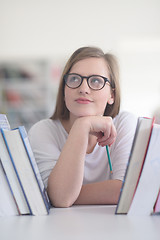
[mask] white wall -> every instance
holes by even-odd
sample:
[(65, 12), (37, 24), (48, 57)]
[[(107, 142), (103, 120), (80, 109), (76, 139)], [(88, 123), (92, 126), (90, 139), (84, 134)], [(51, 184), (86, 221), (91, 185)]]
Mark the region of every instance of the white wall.
[(58, 59), (62, 58), (65, 59), (77, 48), (86, 45), (95, 45), (100, 47), (105, 51), (112, 51), (119, 59), (121, 71), (122, 93), (122, 108), (133, 112), (139, 115), (151, 116), (158, 107), (160, 108), (160, 0), (63, 0), (0, 0), (0, 60), (7, 59), (36, 57)]

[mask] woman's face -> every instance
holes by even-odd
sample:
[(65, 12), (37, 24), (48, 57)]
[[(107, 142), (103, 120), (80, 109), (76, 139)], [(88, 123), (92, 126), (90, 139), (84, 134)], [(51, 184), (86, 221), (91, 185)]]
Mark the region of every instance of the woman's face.
[[(114, 100), (114, 96), (109, 84), (106, 83), (104, 87), (100, 90), (95, 91), (90, 88), (87, 83), (87, 79), (84, 79), (82, 83), (78, 88), (74, 89), (69, 88), (65, 84), (65, 100), (66, 106), (68, 109), (70, 113), (70, 118), (74, 119), (78, 117), (87, 116), (103, 115), (105, 109), (107, 104), (113, 104)], [(81, 60), (74, 65), (71, 69), (69, 73), (74, 73), (78, 74), (82, 76), (99, 75), (103, 76), (109, 79), (109, 74), (107, 66), (105, 60), (102, 58), (86, 58), (88, 59)]]

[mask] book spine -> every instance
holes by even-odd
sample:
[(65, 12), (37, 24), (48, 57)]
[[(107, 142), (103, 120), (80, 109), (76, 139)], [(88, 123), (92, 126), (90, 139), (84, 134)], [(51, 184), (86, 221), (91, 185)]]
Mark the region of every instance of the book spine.
[(40, 191), (42, 197), (45, 205), (46, 207), (47, 212), (49, 213), (49, 210), (51, 206), (49, 200), (47, 193), (41, 178), (37, 164), (31, 147), (28, 137), (27, 133), (24, 126), (20, 126), (19, 129), (20, 135), (22, 139), (26, 152), (28, 156), (28, 158), (30, 163), (35, 177)]
[(1, 129), (1, 132), (6, 146), (11, 160), (12, 164), (16, 174), (18, 180), (23, 193), (28, 207), (31, 215), (32, 215), (32, 210), (31, 209), (26, 195), (21, 181), (17, 170), (15, 165), (14, 162), (11, 152), (9, 147), (5, 136), (5, 131), (4, 133), (3, 129)]

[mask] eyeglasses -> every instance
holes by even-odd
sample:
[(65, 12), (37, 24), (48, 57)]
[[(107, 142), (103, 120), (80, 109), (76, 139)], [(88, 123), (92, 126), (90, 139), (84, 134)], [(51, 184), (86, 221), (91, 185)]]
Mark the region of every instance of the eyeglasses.
[(79, 74), (72, 73), (70, 74), (65, 74), (64, 76), (64, 80), (66, 84), (69, 88), (75, 89), (79, 87), (82, 83), (85, 78), (87, 81), (88, 86), (93, 90), (100, 90), (104, 87), (106, 83), (110, 83), (108, 84), (111, 85), (111, 82), (105, 77), (98, 75), (84, 76), (79, 75)]

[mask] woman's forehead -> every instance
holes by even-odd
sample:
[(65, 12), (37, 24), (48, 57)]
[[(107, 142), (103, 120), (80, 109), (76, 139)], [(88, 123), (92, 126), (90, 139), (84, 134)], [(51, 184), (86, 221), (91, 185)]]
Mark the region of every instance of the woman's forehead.
[(74, 64), (70, 70), (70, 73), (78, 73), (78, 74), (87, 76), (92, 75), (101, 75), (107, 77), (109, 77), (109, 72), (107, 64), (105, 60), (106, 59), (101, 58), (91, 57), (92, 58), (87, 58), (79, 61)]

